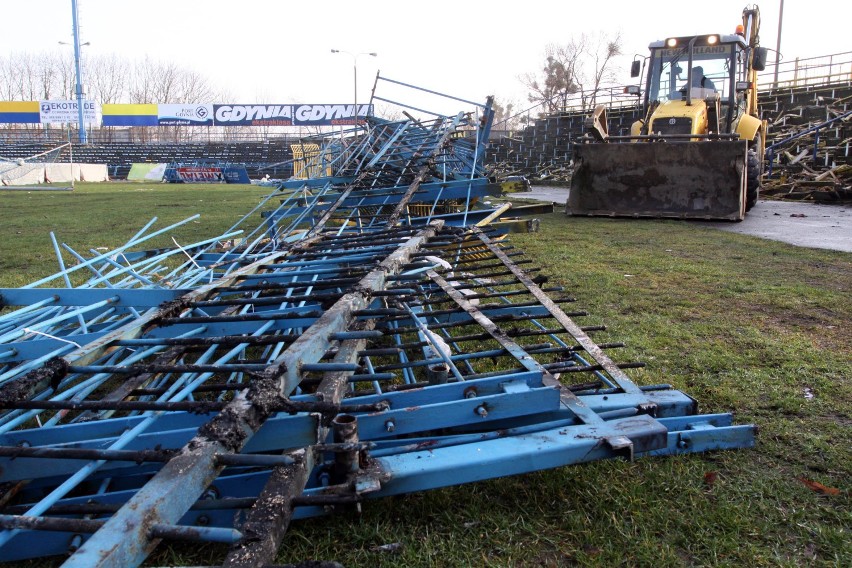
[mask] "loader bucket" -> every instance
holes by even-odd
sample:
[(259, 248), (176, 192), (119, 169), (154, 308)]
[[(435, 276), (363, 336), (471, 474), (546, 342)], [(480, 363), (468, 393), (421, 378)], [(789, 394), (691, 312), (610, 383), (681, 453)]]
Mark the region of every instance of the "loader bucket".
[(575, 215), (650, 217), (663, 217), (689, 219), (715, 219), (739, 221), (744, 218), (746, 197), (746, 165), (747, 153), (745, 141), (692, 141), (688, 142), (591, 143), (575, 145), (574, 150), (575, 167), (565, 213)]

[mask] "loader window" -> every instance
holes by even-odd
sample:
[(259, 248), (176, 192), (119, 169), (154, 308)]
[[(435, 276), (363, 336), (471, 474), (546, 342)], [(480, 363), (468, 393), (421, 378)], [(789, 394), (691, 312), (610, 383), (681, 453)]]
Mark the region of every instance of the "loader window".
[[(684, 99), (689, 78), (689, 59), (686, 49), (676, 49), (658, 48), (653, 50), (648, 92), (650, 102), (657, 101), (662, 102)], [(700, 67), (705, 78), (705, 84), (713, 88), (703, 88), (699, 91), (693, 89), (693, 97), (700, 97), (715, 92), (719, 92), (723, 101), (727, 99), (731, 83), (730, 75), (732, 51), (732, 45), (698, 46), (694, 47), (692, 61), (693, 69)], [(695, 87), (700, 88), (693, 77)]]

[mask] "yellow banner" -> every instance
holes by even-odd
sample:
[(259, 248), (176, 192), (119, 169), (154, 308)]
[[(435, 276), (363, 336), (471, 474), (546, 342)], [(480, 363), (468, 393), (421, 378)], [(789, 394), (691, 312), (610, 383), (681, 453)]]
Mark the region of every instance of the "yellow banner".
[(0, 113), (39, 113), (39, 101), (0, 101)]
[(157, 116), (158, 112), (158, 104), (102, 104), (102, 115), (135, 116)]

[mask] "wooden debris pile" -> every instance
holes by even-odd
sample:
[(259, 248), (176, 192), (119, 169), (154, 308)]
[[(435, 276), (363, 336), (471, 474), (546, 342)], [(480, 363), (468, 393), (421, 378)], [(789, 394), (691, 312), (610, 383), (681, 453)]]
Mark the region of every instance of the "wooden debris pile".
[(805, 165), (801, 166), (797, 171), (791, 168), (783, 168), (779, 176), (763, 180), (762, 196), (781, 199), (808, 200), (823, 202), (852, 202), (852, 165), (842, 164), (823, 171), (816, 171)]
[(776, 112), (766, 113), (772, 138), (766, 147), (775, 141), (791, 140), (767, 152), (767, 167), (770, 174), (764, 178), (762, 193), (764, 197), (825, 202), (852, 202), (852, 166), (850, 162), (850, 143), (852, 139), (852, 96), (834, 89), (830, 93), (811, 93), (807, 98), (791, 96), (779, 105), (776, 101)]
[(520, 177), (526, 178), (531, 185), (570, 185), (573, 168), (573, 160), (566, 163), (551, 163), (534, 165), (529, 167), (521, 167), (508, 161), (500, 161), (489, 166), (488, 175), (502, 181), (509, 178)]
[(566, 164), (560, 164), (556, 163), (548, 164), (543, 164), (533, 170), (531, 174), (527, 174), (533, 183), (539, 185), (570, 185), (573, 169), (573, 161), (570, 161)]

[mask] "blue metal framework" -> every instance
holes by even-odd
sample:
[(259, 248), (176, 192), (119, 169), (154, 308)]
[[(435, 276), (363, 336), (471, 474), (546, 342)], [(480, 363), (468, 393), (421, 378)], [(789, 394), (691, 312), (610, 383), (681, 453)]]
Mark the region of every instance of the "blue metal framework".
[[(376, 498), (608, 458), (671, 454), (752, 446), (755, 427), (733, 425), (731, 415), (699, 415), (695, 400), (667, 385), (637, 386), (624, 371), (641, 363), (615, 361), (610, 356), (621, 344), (596, 344), (590, 336), (602, 327), (577, 323), (583, 316), (559, 287), (546, 287), (504, 237), (526, 221), (500, 221), (507, 207), (478, 209), (494, 188), (483, 175), (482, 150), (492, 115), (489, 102), (479, 108), (483, 120), (463, 114), (427, 122), (369, 120), (364, 130), (329, 143), (317, 158), (326, 177), (285, 183), (229, 231), (204, 241), (164, 250), (139, 250), (146, 240), (175, 228), (152, 230), (153, 220), (121, 248), (88, 256), (61, 245), (78, 263), (21, 289), (0, 289), (2, 305), (20, 307), (0, 313), (0, 481), (5, 489), (0, 517), (0, 561), (72, 553), (65, 566), (139, 565), (162, 539), (232, 543), (224, 566), (260, 566), (272, 560), (292, 519), (325, 514), (340, 506)], [(250, 223), (262, 209), (265, 221), (255, 227)]]

